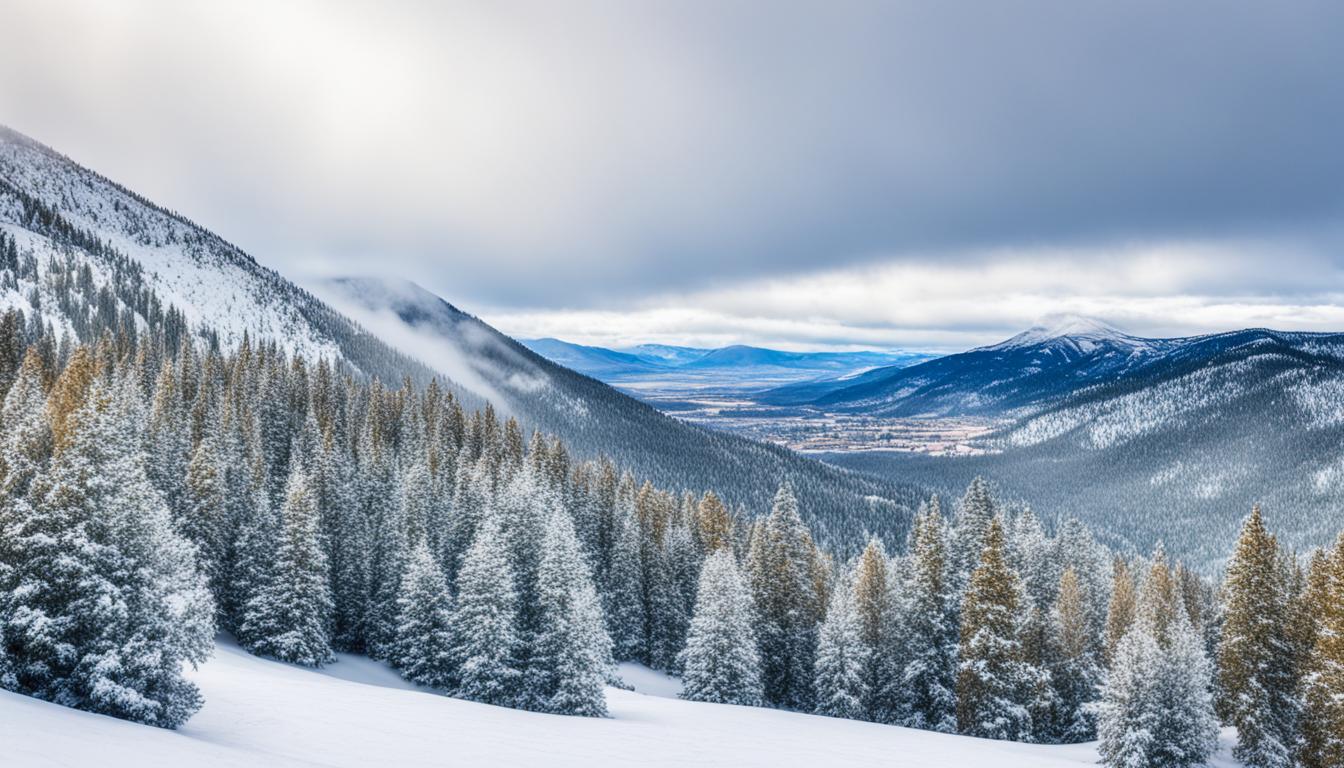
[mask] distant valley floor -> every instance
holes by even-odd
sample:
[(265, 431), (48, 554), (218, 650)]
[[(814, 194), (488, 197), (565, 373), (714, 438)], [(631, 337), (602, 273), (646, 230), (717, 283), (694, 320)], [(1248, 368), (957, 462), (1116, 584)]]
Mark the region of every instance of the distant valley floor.
[(944, 456), (978, 455), (985, 452), (978, 440), (1007, 423), (1003, 420), (977, 417), (889, 417), (852, 413), (836, 413), (812, 406), (777, 406), (759, 402), (755, 397), (759, 387), (692, 386), (688, 383), (671, 383), (660, 381), (623, 380), (612, 382), (613, 386), (680, 420), (809, 453), (865, 451), (896, 451)]

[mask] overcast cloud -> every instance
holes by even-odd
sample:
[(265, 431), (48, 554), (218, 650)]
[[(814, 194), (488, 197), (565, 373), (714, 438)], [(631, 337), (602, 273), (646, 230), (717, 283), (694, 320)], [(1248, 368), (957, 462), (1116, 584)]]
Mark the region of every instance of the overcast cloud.
[(1344, 216), (1344, 4), (1329, 2), (600, 2), (0, 2), (0, 120), (205, 225), (292, 277), (381, 271), (415, 280), (512, 333), (605, 341), (757, 342), (792, 346), (957, 346), (994, 340), (1051, 311), (1084, 311), (1145, 333), (1183, 333), (1254, 325), (1344, 329), (1339, 300)]

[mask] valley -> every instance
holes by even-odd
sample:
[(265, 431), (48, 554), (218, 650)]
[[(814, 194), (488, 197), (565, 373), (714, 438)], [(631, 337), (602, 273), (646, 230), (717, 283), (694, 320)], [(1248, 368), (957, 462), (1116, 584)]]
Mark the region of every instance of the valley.
[(804, 453), (834, 452), (897, 451), (944, 456), (978, 455), (986, 452), (980, 440), (1006, 422), (986, 417), (894, 417), (872, 416), (862, 413), (840, 413), (807, 406), (779, 406), (758, 402), (748, 393), (737, 391), (703, 392), (649, 387), (644, 389), (626, 389), (644, 401), (673, 417), (708, 428), (723, 430)]

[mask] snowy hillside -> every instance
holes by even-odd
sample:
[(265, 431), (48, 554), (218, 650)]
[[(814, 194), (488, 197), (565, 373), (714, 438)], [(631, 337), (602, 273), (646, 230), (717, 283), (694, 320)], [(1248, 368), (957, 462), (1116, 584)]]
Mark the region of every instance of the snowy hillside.
[[(183, 729), (173, 732), (81, 712), (6, 692), (0, 692), (0, 738), (15, 766), (30, 768), (84, 765), (147, 768), (239, 766), (584, 766), (758, 766), (814, 768), (825, 765), (899, 765), (914, 768), (962, 768), (979, 765), (1001, 768), (1045, 768), (1096, 764), (1094, 745), (1043, 746), (993, 741), (765, 709), (688, 702), (664, 697), (676, 684), (642, 668), (627, 668), (632, 684), (651, 693), (607, 689), (611, 718), (594, 719), (530, 713), (458, 700), (415, 689), (387, 668), (361, 657), (342, 655), (337, 663), (317, 672), (249, 656), (231, 644), (220, 644), (215, 657), (191, 675), (202, 687), (207, 704)], [(1227, 733), (1215, 766), (1232, 766)]]
[(236, 349), (245, 337), (274, 344), (311, 362), (327, 359), (396, 386), (405, 378), (422, 384), (438, 374), (467, 408), (476, 409), (491, 401), (502, 413), (519, 416), (525, 430), (538, 429), (559, 435), (585, 458), (608, 454), (642, 477), (672, 488), (719, 489), (732, 503), (763, 509), (781, 478), (792, 475), (823, 538), (874, 531), (899, 540), (919, 494), (910, 486), (860, 477), (781, 450), (678, 423), (598, 382), (547, 361), (492, 328), (417, 287), (409, 294), (365, 284), (363, 302), (341, 303), (354, 319), (269, 269), (218, 236), (128, 190), (23, 135), (0, 127), (0, 232), (17, 244), (16, 278), (0, 283), (0, 310), (19, 308), (28, 323), (51, 324), (54, 338), (89, 343), (104, 332), (127, 333), (163, 328), (170, 345), (191, 337), (226, 350)]
[(731, 503), (755, 512), (767, 509), (781, 478), (791, 478), (806, 516), (820, 540), (843, 547), (858, 546), (869, 532), (886, 537), (894, 545), (903, 540), (911, 513), (924, 495), (924, 490), (898, 480), (880, 480), (842, 470), (779, 447), (681, 422), (603, 383), (556, 364), (413, 282), (374, 278), (346, 278), (317, 288), (328, 301), (399, 349), (486, 396), (506, 412), (517, 415), (527, 428), (535, 427), (562, 436), (582, 457), (608, 456), (655, 483), (669, 488), (714, 489)]
[[(19, 307), (30, 317), (38, 312), (58, 330), (68, 330), (79, 340), (84, 306), (100, 301), (99, 292), (106, 288), (117, 297), (112, 312), (134, 312), (141, 327), (150, 320), (138, 297), (159, 311), (180, 313), (189, 333), (205, 336), (226, 349), (236, 348), (246, 333), (255, 341), (272, 341), (289, 353), (346, 362), (358, 371), (396, 381), (406, 374), (422, 380), (429, 371), (395, 352), (320, 301), (216, 235), (126, 189), (29, 138), (0, 126), (0, 230), (16, 240), (20, 252), (32, 267), (16, 285), (0, 287), (0, 308)], [(79, 301), (59, 301), (59, 273), (77, 274), (87, 266), (91, 280), (74, 285)]]
[(915, 478), (950, 493), (981, 474), (1046, 517), (1075, 514), (1095, 528), (1112, 547), (1145, 551), (1162, 540), (1170, 551), (1215, 573), (1236, 535), (1240, 520), (1253, 504), (1261, 504), (1284, 520), (1283, 536), (1294, 549), (1305, 550), (1328, 541), (1338, 528), (1338, 511), (1344, 500), (1344, 366), (1340, 357), (1344, 336), (1317, 334), (1288, 334), (1253, 330), (1195, 339), (1127, 376), (1089, 386), (1052, 401), (1023, 409), (1000, 429), (981, 440), (988, 452), (979, 456), (933, 459), (887, 452), (864, 455), (830, 455), (827, 460), (856, 469)]

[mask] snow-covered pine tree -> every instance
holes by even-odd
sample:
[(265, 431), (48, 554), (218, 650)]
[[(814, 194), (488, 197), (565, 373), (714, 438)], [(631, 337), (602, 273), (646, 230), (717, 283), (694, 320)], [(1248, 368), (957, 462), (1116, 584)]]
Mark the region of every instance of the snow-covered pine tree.
[(883, 669), (894, 665), (889, 661), (895, 639), (890, 636), (892, 606), (887, 554), (881, 540), (871, 536), (856, 564), (856, 574), (854, 587), (855, 605), (860, 624), (860, 637), (867, 650), (867, 660), (864, 671), (864, 680), (867, 694), (864, 704), (864, 718), (873, 721), (883, 721), (885, 714), (880, 695)]
[(171, 729), (187, 721), (204, 702), (196, 686), (182, 677), (183, 666), (201, 664), (213, 650), (215, 608), (204, 575), (198, 570), (193, 546), (174, 531), (169, 508), (149, 479), (142, 431), (145, 420), (134, 374), (121, 377), (108, 393), (107, 409), (96, 416), (96, 430), (83, 430), (75, 445), (77, 449), (86, 438), (98, 441), (108, 460), (99, 470), (106, 488), (98, 513), (108, 528), (120, 563), (109, 579), (118, 588), (125, 611), (118, 626), (104, 628), (104, 641), (82, 660), (78, 670), (92, 678), (84, 682), (90, 710)]
[(1224, 584), (1224, 622), (1218, 650), (1219, 703), (1222, 720), (1238, 729), (1238, 742), (1233, 755), (1252, 768), (1278, 768), (1291, 765), (1297, 739), (1296, 728), (1298, 709), (1287, 630), (1287, 597), (1281, 569), (1278, 544), (1265, 528), (1258, 505), (1246, 520), (1227, 569)]
[(752, 624), (754, 613), (750, 595), (730, 547), (718, 546), (705, 560), (700, 577), (695, 608), (686, 645), (680, 656), (683, 678), (682, 698), (706, 702), (758, 706), (762, 701), (759, 654)]
[(164, 360), (156, 380), (149, 421), (146, 450), (154, 457), (149, 466), (150, 478), (164, 495), (175, 520), (182, 518), (188, 463), (191, 457), (191, 445), (176, 368), (170, 360)]
[(646, 633), (648, 620), (644, 599), (643, 571), (640, 560), (640, 539), (638, 522), (631, 511), (618, 522), (619, 529), (612, 556), (607, 585), (603, 596), (606, 602), (606, 613), (610, 634), (613, 641), (615, 658), (619, 660), (645, 660), (648, 655), (648, 639)]
[(401, 507), (397, 499), (398, 478), (389, 447), (370, 446), (361, 496), (366, 518), (371, 529), (371, 546), (369, 557), (368, 613), (364, 621), (365, 645), (371, 656), (381, 660), (389, 659), (394, 649), (396, 614), (395, 600), (400, 591), (400, 581), (408, 554), (405, 526), (400, 517)]
[(232, 533), (227, 514), (225, 495), (226, 491), (222, 468), (219, 433), (216, 423), (208, 423), (202, 439), (192, 453), (187, 467), (181, 516), (176, 522), (179, 530), (198, 548), (198, 561), (221, 608), (226, 604), (224, 570), (226, 551)]
[(1098, 729), (1100, 762), (1109, 768), (1146, 768), (1157, 765), (1154, 744), (1157, 727), (1157, 689), (1153, 672), (1161, 666), (1161, 651), (1150, 633), (1140, 628), (1132, 628), (1116, 643), (1098, 710)]
[(898, 680), (903, 689), (902, 723), (906, 726), (948, 732), (956, 731), (957, 621), (953, 613), (943, 521), (934, 502), (925, 514), (917, 518), (913, 532), (907, 589), (905, 624), (905, 664), (898, 677), (893, 675), (892, 684)]
[(1311, 650), (1308, 654), (1302, 684), (1303, 718), (1303, 738), (1299, 756), (1304, 768), (1336, 768), (1344, 764), (1344, 533), (1341, 533), (1328, 557), (1323, 553), (1314, 559), (1309, 580), (1310, 605), (1316, 624)]
[(1004, 555), (1004, 537), (1000, 520), (996, 517), (991, 519), (979, 565), (972, 573), (963, 602), (960, 632), (959, 663), (956, 683), (958, 728), (961, 733), (987, 738), (1021, 740), (1030, 735), (1030, 716), (1024, 704), (1031, 682), (1024, 669), (1020, 629), (1023, 596), (1017, 575), (1007, 564)]
[(968, 487), (959, 504), (949, 546), (950, 580), (953, 594), (960, 595), (966, 588), (972, 571), (978, 567), (990, 524), (997, 514), (987, 481), (977, 476)]
[(541, 558), (537, 572), (538, 627), (527, 671), (528, 685), (535, 685), (534, 693), (544, 711), (562, 714), (589, 716), (606, 716), (605, 686), (612, 662), (611, 643), (605, 629), (601, 607), (570, 518), (558, 509), (547, 518), (541, 543)]
[(235, 562), (232, 582), (229, 586), (229, 601), (236, 613), (229, 618), (238, 641), (243, 647), (251, 647), (258, 639), (252, 631), (260, 631), (262, 627), (247, 624), (249, 608), (273, 580), (272, 575), (281, 527), (278, 511), (271, 507), (269, 478), (265, 476), (266, 464), (259, 456), (255, 463), (253, 480), (248, 490), (249, 502), (245, 507), (246, 515), (238, 521), (237, 536), (234, 546)]
[(1009, 565), (1020, 574), (1024, 591), (1031, 600), (1033, 605), (1045, 612), (1052, 606), (1056, 596), (1055, 590), (1058, 586), (1059, 572), (1054, 542), (1048, 537), (1039, 518), (1028, 507), (1013, 516), (1007, 549)]
[(372, 523), (367, 513), (367, 504), (360, 494), (363, 490), (357, 464), (348, 450), (332, 442), (324, 451), (319, 470), (323, 476), (322, 486), (328, 498), (324, 523), (329, 529), (324, 537), (329, 555), (330, 580), (333, 603), (332, 641), (335, 648), (352, 652), (362, 652), (366, 650), (370, 595), (370, 556), (374, 547)]
[(1042, 610), (1029, 596), (1025, 598), (1026, 614), (1019, 628), (1019, 636), (1021, 644), (1024, 703), (1030, 716), (1031, 728), (1029, 740), (1038, 743), (1055, 743), (1060, 742), (1064, 719), (1058, 693), (1054, 684), (1054, 672), (1060, 665), (1061, 653), (1059, 646), (1058, 630), (1053, 612)]
[(815, 679), (816, 713), (827, 716), (861, 720), (867, 713), (868, 688), (867, 673), (871, 650), (862, 637), (862, 625), (857, 608), (854, 591), (855, 573), (851, 571), (843, 575), (832, 591), (825, 619), (820, 628), (815, 665)]
[(316, 500), (304, 469), (296, 462), (287, 482), (281, 514), (280, 538), (269, 581), (256, 597), (248, 603), (242, 631), (251, 640), (247, 649), (257, 654), (307, 666), (320, 666), (333, 659), (328, 631), (332, 607), (328, 579), (328, 566), (321, 546)]
[(1089, 704), (1097, 699), (1104, 671), (1098, 652), (1099, 644), (1093, 635), (1089, 620), (1085, 594), (1075, 570), (1068, 566), (1062, 574), (1054, 611), (1054, 619), (1058, 628), (1059, 660), (1052, 672), (1053, 682), (1058, 697), (1061, 729), (1058, 739), (1065, 743), (1077, 743), (1095, 738), (1095, 717)]
[(822, 601), (814, 577), (818, 555), (809, 531), (801, 518), (791, 484), (786, 481), (777, 492), (771, 511), (754, 535), (748, 560), (750, 580), (758, 617), (758, 636), (763, 666), (763, 681), (767, 700), (774, 704), (795, 709), (810, 710), (813, 699), (812, 681), (818, 624), (821, 618)]
[(119, 389), (102, 377), (80, 382), (67, 382), (49, 414), (62, 425), (62, 436), (48, 471), (37, 477), (29, 490), (32, 501), (8, 527), (11, 590), (5, 602), (3, 635), (5, 663), (0, 684), (9, 689), (70, 706), (165, 727), (177, 727), (201, 706), (197, 688), (181, 677), (183, 663), (200, 663), (208, 654), (213, 633), (213, 605), (195, 566), (193, 548), (173, 532), (166, 507), (146, 476), (140, 418), (129, 381)]
[(518, 665), (519, 639), (517, 628), (517, 594), (507, 546), (495, 515), (487, 515), (477, 528), (475, 539), (465, 554), (458, 578), (456, 603), (453, 616), (454, 662), (457, 672), (457, 695), (467, 699), (502, 706), (515, 706), (521, 699), (522, 680)]
[(396, 635), (395, 653), (392, 662), (407, 680), (438, 689), (450, 689), (454, 680), (454, 663), (453, 610), (448, 585), (426, 543), (422, 539), (412, 550), (401, 585), (401, 594), (398, 599), (399, 619)]
[(1212, 669), (1204, 650), (1202, 639), (1183, 612), (1178, 612), (1166, 629), (1167, 639), (1155, 674), (1157, 678), (1156, 702), (1157, 712), (1152, 751), (1156, 765), (1180, 768), (1203, 765), (1217, 747), (1218, 723), (1213, 708), (1211, 693)]
[(652, 668), (665, 671), (674, 671), (676, 655), (684, 647), (686, 631), (689, 623), (683, 590), (668, 547), (652, 543), (647, 547), (648, 557), (648, 566), (645, 571), (649, 629), (647, 662)]
[[(5, 599), (13, 593), (14, 583), (7, 581), (15, 555), (12, 551), (14, 537), (2, 533), (28, 514), (28, 490), (33, 480), (46, 465), (51, 451), (51, 435), (46, 413), (46, 396), (43, 384), (43, 363), (36, 351), (30, 348), (25, 355), (22, 363), (0, 407), (0, 628), (5, 624)], [(4, 663), (4, 656), (0, 653), (0, 668)]]

